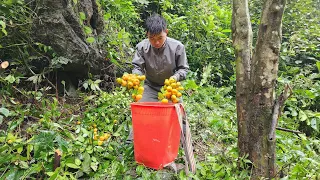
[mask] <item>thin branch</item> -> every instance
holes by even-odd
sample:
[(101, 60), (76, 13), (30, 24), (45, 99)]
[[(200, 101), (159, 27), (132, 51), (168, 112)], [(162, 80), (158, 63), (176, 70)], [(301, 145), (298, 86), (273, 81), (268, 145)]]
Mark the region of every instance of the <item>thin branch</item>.
[(0, 49), (3, 49), (16, 46), (21, 46), (29, 44), (27, 43), (22, 43), (18, 44), (13, 44), (6, 46), (0, 47)]
[[(290, 85), (286, 84), (284, 91), (283, 91), (275, 102), (273, 112), (272, 119), (271, 128), (270, 132), (268, 136), (269, 141), (271, 141), (275, 140), (275, 131), (277, 127), (278, 122), (278, 118), (281, 116), (281, 112), (284, 104), (287, 99), (293, 94), (292, 87), (291, 89)], [(290, 89), (290, 93), (288, 95), (288, 92)]]
[(289, 132), (297, 134), (302, 134), (304, 133), (299, 131), (287, 129), (279, 127), (278, 127), (275, 129), (287, 132)]

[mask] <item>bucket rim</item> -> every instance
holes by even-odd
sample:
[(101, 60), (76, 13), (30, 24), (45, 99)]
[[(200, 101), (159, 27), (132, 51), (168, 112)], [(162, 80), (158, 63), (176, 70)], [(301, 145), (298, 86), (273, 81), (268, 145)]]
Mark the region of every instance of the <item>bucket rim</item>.
[(181, 104), (179, 103), (166, 103), (166, 104), (159, 102), (134, 102), (129, 104), (132, 106), (140, 106), (155, 107), (172, 107), (176, 104)]

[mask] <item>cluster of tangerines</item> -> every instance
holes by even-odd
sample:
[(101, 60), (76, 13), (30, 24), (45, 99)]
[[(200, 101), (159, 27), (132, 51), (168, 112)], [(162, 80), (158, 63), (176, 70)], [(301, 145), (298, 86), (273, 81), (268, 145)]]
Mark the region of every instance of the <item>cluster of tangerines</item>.
[(165, 79), (164, 85), (161, 89), (161, 92), (158, 93), (158, 99), (161, 100), (162, 103), (166, 103), (170, 102), (170, 101), (174, 103), (178, 103), (180, 99), (179, 99), (182, 95), (181, 91), (185, 89), (181, 86), (181, 83), (176, 81), (174, 78), (169, 78), (171, 79)]
[(143, 88), (144, 81), (146, 78), (146, 76), (144, 75), (130, 74), (124, 73), (126, 74), (123, 74), (122, 78), (117, 78), (117, 83), (126, 88), (129, 90), (133, 90), (132, 95), (133, 100), (137, 102), (138, 101), (142, 98), (142, 95), (144, 91), (144, 86)]
[(108, 133), (103, 133), (99, 135), (97, 126), (98, 125), (94, 124), (88, 129), (93, 129), (93, 133), (94, 133), (93, 139), (98, 141), (98, 145), (101, 146), (105, 140), (106, 142), (110, 137), (111, 135)]

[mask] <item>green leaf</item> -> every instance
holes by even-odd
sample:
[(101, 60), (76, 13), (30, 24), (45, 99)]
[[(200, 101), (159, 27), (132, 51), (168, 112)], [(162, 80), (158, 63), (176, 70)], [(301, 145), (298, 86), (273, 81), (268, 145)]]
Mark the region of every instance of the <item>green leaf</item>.
[(3, 122), (3, 117), (4, 116), (0, 115), (0, 126)]
[(295, 117), (298, 115), (297, 111), (294, 109), (291, 110), (291, 115)]
[(316, 64), (317, 67), (320, 74), (320, 61), (317, 61)]
[(81, 12), (79, 14), (81, 20), (85, 20), (86, 18), (86, 17), (85, 13)]
[(72, 163), (66, 163), (66, 167), (67, 166), (74, 169), (78, 169), (81, 168), (77, 165)]
[(83, 156), (84, 160), (82, 164), (82, 168), (83, 172), (87, 173), (88, 174), (89, 174), (91, 170), (90, 168), (91, 160), (90, 156), (86, 151)]
[(220, 32), (225, 32), (230, 33), (231, 31), (231, 29), (225, 29)]
[(299, 112), (299, 117), (300, 121), (304, 121), (307, 120), (308, 117), (307, 116), (305, 112), (301, 110)]
[(84, 26), (84, 30), (87, 35), (92, 34), (92, 29), (90, 27), (86, 26)]
[(98, 164), (100, 163), (96, 162), (91, 162), (90, 168), (91, 167), (93, 171), (97, 171), (98, 167)]
[(4, 79), (7, 81), (11, 84), (15, 82), (15, 77), (11, 75), (9, 75)]
[(42, 168), (42, 162), (37, 163), (39, 164), (33, 164), (32, 167), (26, 170), (23, 176), (25, 178), (21, 178), (24, 179), (28, 177), (32, 174), (34, 174), (40, 172)]
[(136, 173), (141, 176), (142, 173), (145, 168), (143, 167), (145, 166), (139, 165), (138, 165), (136, 169)]
[(6, 23), (4, 21), (0, 20), (0, 25), (2, 26), (1, 30), (2, 28), (2, 32), (6, 35), (4, 36), (7, 36), (7, 31), (5, 30), (6, 26)]
[(89, 43), (93, 43), (95, 40), (95, 38), (91, 37), (89, 37), (85, 40)]
[[(0, 113), (4, 115), (6, 117), (8, 117), (10, 113), (10, 111), (8, 109), (4, 108), (0, 108)], [(1, 123), (0, 122), (0, 124), (1, 124)]]
[(318, 131), (318, 129), (317, 125), (318, 127), (317, 123), (317, 119), (316, 118), (312, 118), (311, 122), (309, 123), (311, 123), (311, 127), (317, 131)]
[(86, 81), (83, 85), (83, 86), (85, 89), (85, 91), (88, 87), (88, 83)]
[(111, 14), (109, 13), (105, 13), (104, 16), (104, 20), (107, 21), (111, 16)]
[(213, 163), (212, 166), (212, 170), (217, 172), (218, 171), (222, 168), (222, 166), (216, 163)]
[(90, 86), (91, 90), (95, 91), (96, 89), (95, 83), (94, 85), (93, 82)]
[(81, 161), (80, 159), (76, 158), (75, 160), (75, 164), (79, 166), (80, 166), (82, 162)]
[(19, 164), (20, 168), (24, 169), (28, 169), (29, 167), (28, 163), (24, 161), (20, 161), (20, 166)]

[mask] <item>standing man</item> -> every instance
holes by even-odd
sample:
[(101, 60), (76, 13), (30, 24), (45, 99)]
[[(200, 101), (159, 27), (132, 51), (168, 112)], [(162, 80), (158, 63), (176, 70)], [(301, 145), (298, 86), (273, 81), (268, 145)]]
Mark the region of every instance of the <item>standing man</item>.
[(146, 20), (146, 32), (147, 38), (137, 44), (136, 49), (135, 55), (132, 62), (134, 68), (132, 72), (133, 74), (146, 75), (146, 80), (145, 80), (143, 97), (139, 102), (158, 102), (158, 93), (164, 84), (165, 79), (173, 78), (177, 81), (185, 80), (189, 67), (187, 61), (186, 53), (184, 45), (179, 41), (169, 37), (167, 37), (168, 32), (167, 25), (165, 19), (161, 16), (157, 14), (154, 14)]

